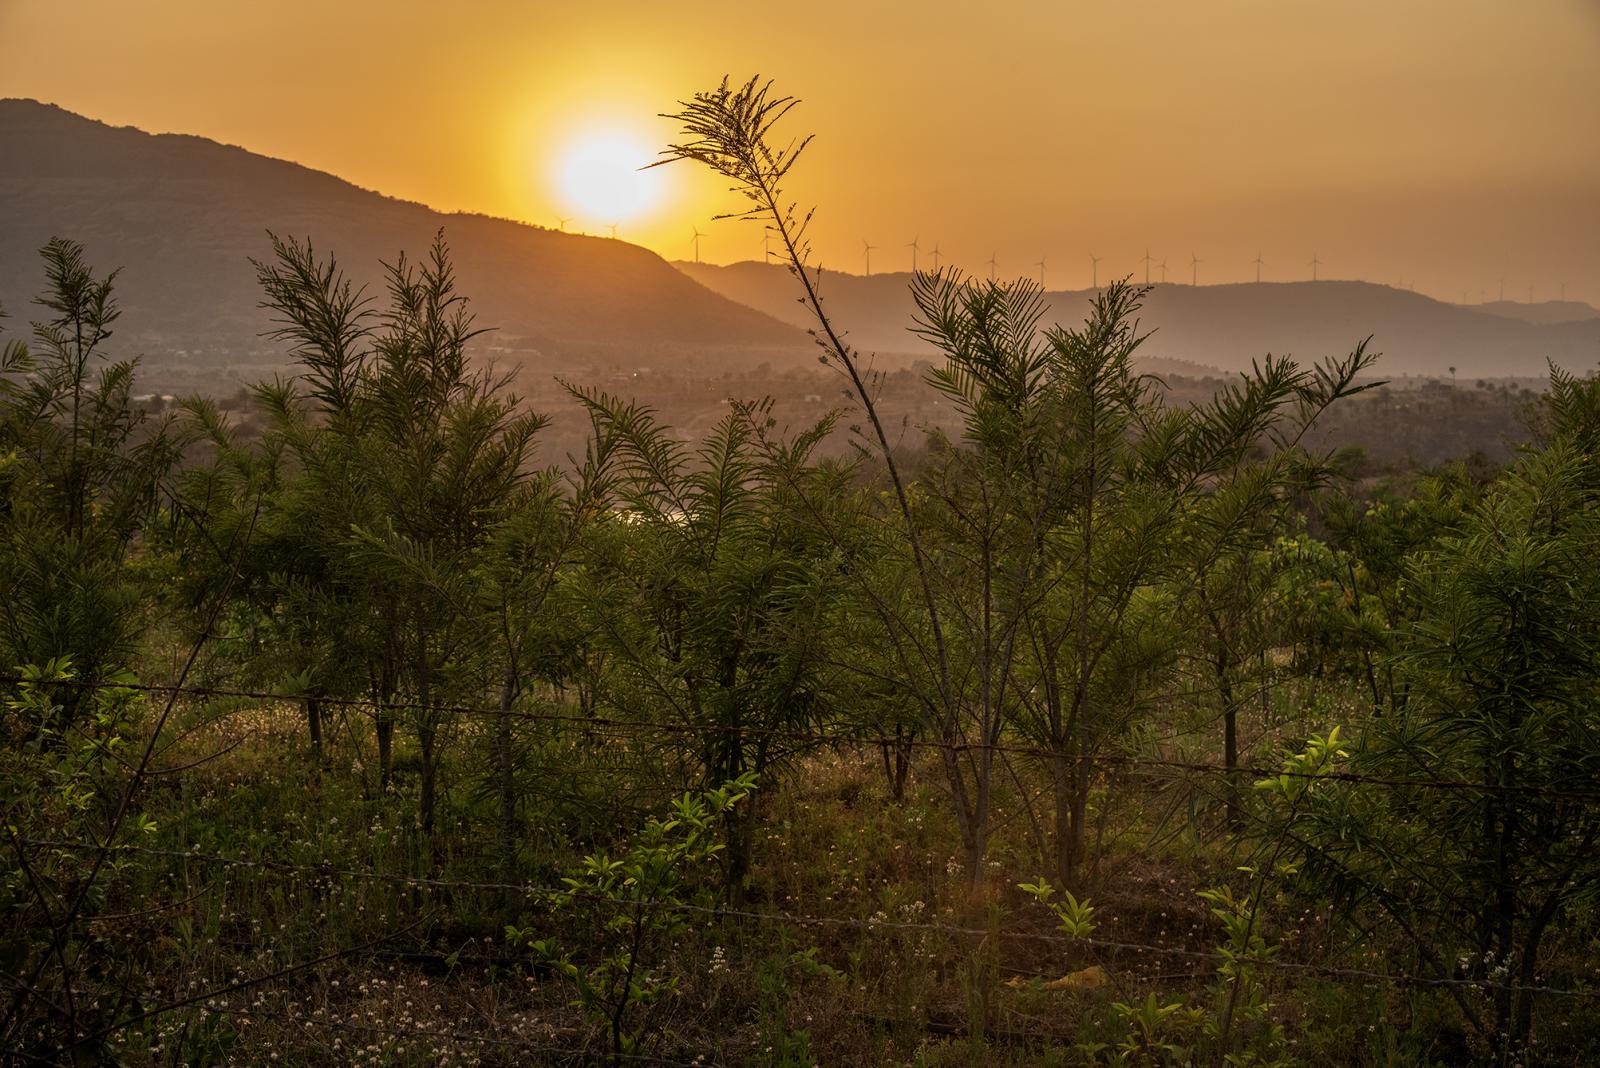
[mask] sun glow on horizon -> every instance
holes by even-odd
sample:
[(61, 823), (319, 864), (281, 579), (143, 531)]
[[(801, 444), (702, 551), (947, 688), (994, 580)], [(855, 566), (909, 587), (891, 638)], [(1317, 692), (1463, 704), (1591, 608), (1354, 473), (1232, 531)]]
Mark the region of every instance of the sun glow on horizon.
[(555, 185), (566, 208), (583, 222), (597, 227), (641, 221), (660, 208), (666, 192), (663, 171), (645, 168), (659, 158), (654, 148), (643, 139), (620, 130), (594, 129), (579, 134), (560, 148), (554, 157)]

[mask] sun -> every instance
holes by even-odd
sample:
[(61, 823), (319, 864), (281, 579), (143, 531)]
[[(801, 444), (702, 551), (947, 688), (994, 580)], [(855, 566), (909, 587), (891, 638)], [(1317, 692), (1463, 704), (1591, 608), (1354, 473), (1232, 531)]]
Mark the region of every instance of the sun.
[(659, 203), (663, 190), (662, 171), (641, 169), (660, 158), (644, 140), (619, 131), (596, 130), (579, 135), (562, 149), (556, 157), (556, 184), (569, 209), (591, 223), (602, 225), (639, 220)]

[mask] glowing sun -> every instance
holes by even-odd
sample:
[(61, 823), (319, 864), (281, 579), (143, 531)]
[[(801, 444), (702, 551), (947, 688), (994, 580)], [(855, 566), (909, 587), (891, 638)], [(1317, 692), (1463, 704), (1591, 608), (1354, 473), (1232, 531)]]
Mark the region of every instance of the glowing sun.
[(556, 179), (560, 193), (572, 210), (591, 222), (604, 225), (636, 220), (654, 207), (660, 199), (662, 191), (662, 170), (640, 170), (659, 158), (654, 149), (642, 140), (623, 133), (598, 131), (581, 135), (565, 147), (557, 156)]

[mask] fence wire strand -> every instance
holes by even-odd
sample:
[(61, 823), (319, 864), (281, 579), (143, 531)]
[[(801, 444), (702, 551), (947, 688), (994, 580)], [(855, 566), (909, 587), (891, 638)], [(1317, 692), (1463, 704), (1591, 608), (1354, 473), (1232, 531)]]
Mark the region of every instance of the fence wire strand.
[[(1221, 963), (1234, 959), (1218, 952), (1086, 936), (972, 927), (921, 921), (862, 919), (780, 911), (765, 911), (679, 902), (649, 902), (572, 890), (565, 886), (434, 878), (324, 865), (234, 857), (192, 850), (161, 849), (127, 844), (108, 847), (113, 851), (223, 866), (385, 882), (422, 888), (515, 893), (536, 901), (565, 897), (606, 904), (803, 927), (825, 927), (874, 931), (900, 930), (954, 935), (972, 939), (991, 938), (1142, 953)], [(1581, 999), (1600, 999), (1600, 989), (1578, 989), (1455, 977), (1430, 976), (1339, 967), (1275, 959), (1249, 960), (1248, 965), (1341, 980), (1356, 980), (1426, 987), (1453, 987), (1571, 997)], [(32, 847), (90, 852), (104, 848), (96, 843), (24, 838), (16, 841)]]
[[(258, 870), (279, 875), (375, 882), (421, 889), (514, 895), (530, 903), (578, 899), (598, 905), (673, 911), (717, 920), (873, 932), (916, 932), (980, 942), (990, 939), (1172, 958), (1216, 967), (1233, 959), (1219, 951), (1108, 938), (875, 917), (869, 919), (679, 902), (645, 902), (557, 886), (410, 875), (379, 870), (127, 844), (13, 837), (13, 847), (147, 856), (175, 862)], [(359, 710), (371, 715), (408, 712), (485, 717), (569, 726), (612, 741), (637, 741), (643, 735), (719, 734), (788, 740), (805, 747), (885, 746), (919, 750), (988, 751), (1010, 755), (1060, 759), (1062, 754), (1034, 746), (850, 733), (827, 734), (776, 727), (690, 724), (451, 704), (316, 696), (322, 706)], [(1066, 759), (1089, 766), (1264, 777), (1289, 776), (1367, 785), (1536, 796), (1583, 803), (1600, 803), (1600, 792), (1434, 778), (1387, 777), (1336, 771), (1301, 773), (1279, 769), (1102, 753), (1068, 755)], [(1245, 961), (1248, 966), (1327, 979), (1339, 983), (1373, 983), (1600, 1000), (1600, 990), (1517, 983), (1457, 976), (1422, 975), (1267, 958)], [(492, 1046), (551, 1057), (580, 1058), (596, 1056), (596, 1050), (543, 1044), (492, 1033), (376, 1026), (207, 1003), (198, 1005), (203, 1011), (244, 1017), (277, 1018), (292, 1024), (401, 1039), (446, 1041), (466, 1046)], [(309, 695), (222, 687), (28, 678), (0, 674), (0, 684), (131, 690), (164, 696), (297, 703)], [(630, 1053), (623, 1058), (633, 1063), (706, 1068), (708, 1060), (687, 1061)], [(119, 917), (85, 917), (87, 923), (106, 922)], [(1017, 977), (1036, 977), (1044, 973), (1022, 972)]]
[[(1546, 798), (1586, 803), (1600, 803), (1600, 790), (1569, 790), (1530, 784), (1512, 784), (1438, 778), (1380, 776), (1333, 770), (1305, 772), (1249, 765), (1234, 766), (1186, 759), (1141, 757), (1110, 753), (1065, 753), (1038, 746), (847, 733), (822, 733), (756, 725), (690, 724), (455, 704), (440, 704), (317, 695), (315, 699), (323, 706), (385, 712), (421, 712), (568, 725), (611, 740), (632, 741), (639, 734), (711, 734), (755, 738), (778, 738), (813, 747), (867, 746), (964, 752), (985, 752), (1066, 761), (1083, 766), (1153, 769), (1237, 776), (1308, 778), (1320, 781)], [(298, 703), (310, 695), (216, 687), (63, 679), (29, 679), (21, 676), (0, 674), (0, 684), (131, 690), (156, 694)]]

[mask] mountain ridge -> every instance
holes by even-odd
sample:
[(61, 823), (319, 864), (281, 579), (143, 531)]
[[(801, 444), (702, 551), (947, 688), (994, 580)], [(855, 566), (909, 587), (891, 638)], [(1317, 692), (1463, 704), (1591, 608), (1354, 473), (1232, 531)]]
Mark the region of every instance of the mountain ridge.
[[(1141, 314), (1141, 327), (1151, 333), (1140, 353), (1146, 358), (1183, 361), (1230, 371), (1241, 370), (1270, 352), (1310, 359), (1346, 352), (1371, 334), (1373, 348), (1385, 354), (1377, 369), (1382, 375), (1448, 376), (1452, 367), (1462, 376), (1543, 378), (1549, 360), (1569, 369), (1589, 369), (1600, 359), (1600, 317), (1548, 323), (1531, 322), (1507, 314), (1447, 303), (1412, 291), (1358, 280), (1201, 284), (1158, 283), (1149, 287)], [(932, 355), (933, 348), (910, 331), (915, 311), (909, 292), (910, 272), (858, 275), (825, 269), (818, 284), (826, 305), (859, 348), (910, 358)], [(800, 327), (807, 313), (793, 302), (792, 280), (783, 266), (752, 261), (721, 265), (675, 261), (673, 265), (709, 288)], [(1074, 325), (1088, 313), (1094, 290), (1046, 290), (1047, 320)]]
[[(153, 389), (215, 391), (287, 371), (288, 353), (262, 335), (270, 326), (249, 259), (269, 254), (267, 231), (307, 238), (322, 252), (333, 252), (354, 280), (375, 289), (382, 284), (380, 264), (405, 249), (415, 257), (442, 227), (453, 252), (459, 283), (481, 325), (495, 329), (480, 349), (535, 376), (612, 374), (652, 366), (700, 375), (758, 367), (815, 368), (807, 311), (794, 301), (793, 281), (781, 265), (747, 261), (726, 265), (671, 262), (640, 246), (471, 212), (441, 212), (300, 164), (197, 136), (110, 125), (49, 103), (0, 99), (0, 221), (9, 240), (0, 246), (0, 303), (19, 318), (44, 281), (36, 249), (54, 235), (80, 240), (96, 269), (124, 268), (117, 287), (124, 311), (113, 352), (146, 357), (142, 377)], [(1336, 281), (1153, 286), (1146, 297), (1141, 326), (1151, 332), (1142, 356), (1199, 372), (1242, 369), (1269, 352), (1312, 358), (1345, 352), (1371, 334), (1384, 376), (1543, 377), (1547, 359), (1569, 369), (1590, 369), (1600, 355), (1600, 311), (1579, 303), (1457, 305), (1375, 283)], [(864, 276), (825, 270), (820, 290), (853, 343), (904, 364), (933, 355), (933, 348), (910, 332), (914, 313), (907, 272)], [(1048, 291), (1049, 318), (1071, 324), (1088, 313), (1092, 290)]]
[(133, 127), (115, 127), (53, 105), (7, 98), (0, 102), (0, 218), (9, 239), (0, 250), (0, 301), (16, 314), (43, 285), (36, 249), (54, 235), (80, 240), (98, 271), (122, 267), (117, 289), (125, 311), (118, 329), (118, 354), (145, 353), (147, 378), (258, 378), (288, 365), (283, 349), (260, 336), (269, 326), (249, 259), (271, 253), (266, 231), (308, 238), (320, 252), (332, 252), (353, 279), (373, 290), (382, 284), (380, 262), (423, 251), (441, 227), (452, 250), (459, 283), (481, 325), (496, 328), (487, 345), (518, 360), (543, 362), (555, 371), (696, 357), (736, 365), (762, 358), (799, 364), (809, 359), (809, 342), (801, 332), (700, 286), (647, 249), (621, 241), (568, 233), (475, 213), (448, 213), (361, 187), (335, 175), (189, 134), (151, 134)]

